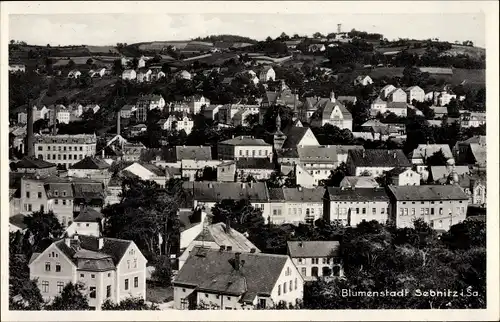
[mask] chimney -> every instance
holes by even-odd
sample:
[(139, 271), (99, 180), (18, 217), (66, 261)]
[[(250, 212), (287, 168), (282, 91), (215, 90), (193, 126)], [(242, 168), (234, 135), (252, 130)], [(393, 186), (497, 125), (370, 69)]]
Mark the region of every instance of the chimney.
[(237, 270), (238, 271), (240, 267), (241, 262), (240, 261), (240, 254), (241, 254), (240, 252), (236, 252), (235, 255), (235, 262), (234, 266), (235, 270)]
[(98, 240), (98, 248), (99, 250), (103, 248), (104, 244), (104, 239), (103, 237), (99, 237)]
[(331, 91), (330, 96), (330, 101), (333, 103), (335, 103), (336, 99), (335, 100), (335, 95), (333, 91)]
[(28, 99), (27, 110), (27, 133), (26, 138), (27, 152), (27, 156), (31, 157), (34, 156), (34, 152), (33, 131), (33, 121), (34, 123), (33, 114), (33, 109), (31, 105), (31, 103)]
[(250, 253), (255, 253), (256, 251), (256, 249), (255, 248), (251, 248), (250, 251)]
[(220, 249), (218, 250), (223, 251), (225, 250), (225, 246), (224, 245), (220, 245)]
[(101, 152), (102, 152), (102, 158), (104, 159), (105, 158), (105, 154), (104, 147)]
[(121, 120), (121, 116), (119, 110), (117, 113), (117, 135), (120, 135), (121, 129), (121, 123), (120, 125)]
[[(231, 220), (229, 216), (227, 216), (226, 219), (226, 225), (225, 229), (226, 233), (228, 233), (229, 235), (231, 228)], [(229, 247), (228, 245), (228, 249), (229, 251)]]
[(228, 251), (232, 251), (232, 246), (227, 246), (226, 249)]

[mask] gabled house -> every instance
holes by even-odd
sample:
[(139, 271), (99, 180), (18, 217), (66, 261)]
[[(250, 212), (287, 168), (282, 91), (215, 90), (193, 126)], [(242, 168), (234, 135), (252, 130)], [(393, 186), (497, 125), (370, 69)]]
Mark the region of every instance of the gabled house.
[(312, 115), (310, 119), (310, 125), (320, 127), (329, 124), (339, 127), (341, 129), (345, 129), (352, 130), (352, 117), (351, 113), (347, 110), (345, 106), (336, 99), (333, 91), (329, 99), (320, 98), (316, 98), (317, 101), (315, 105), (316, 111)]
[(82, 283), (84, 287), (84, 295), (87, 299), (91, 310), (100, 310), (104, 301), (109, 299), (116, 303), (130, 297), (146, 298), (146, 264), (147, 260), (133, 241), (111, 238), (75, 235), (71, 238), (65, 238), (54, 242), (41, 253), (34, 253), (29, 261), (30, 279), (35, 279), (44, 299), (49, 301), (61, 293), (65, 285), (70, 282), (75, 283)]
[(396, 186), (415, 185), (417, 186), (420, 185), (421, 177), (419, 173), (409, 168), (397, 167), (388, 171), (387, 174), (391, 184)]
[(69, 167), (68, 172), (68, 177), (88, 178), (93, 180), (100, 181), (107, 185), (111, 177), (111, 172), (109, 172), (110, 165), (103, 160), (95, 157), (88, 156)]
[(148, 181), (153, 181), (157, 183), (161, 187), (165, 187), (166, 183), (166, 176), (165, 171), (154, 165), (153, 164), (145, 163), (134, 162), (134, 163), (124, 169), (124, 171), (127, 171), (139, 177), (140, 179)]
[(350, 175), (360, 176), (363, 175), (372, 176), (376, 177), (381, 175), (385, 172), (397, 167), (407, 168), (411, 168), (412, 165), (401, 149), (392, 150), (370, 149), (366, 149), (364, 150), (350, 150), (348, 154), (347, 163)]
[(295, 305), (303, 299), (303, 279), (289, 256), (259, 253), (248, 253), (209, 249), (202, 247), (195, 247), (179, 272), (173, 283), (174, 289), (174, 309), (193, 309), (201, 307), (209, 309), (247, 309), (273, 307), (280, 303)]
[(81, 235), (99, 237), (101, 236), (102, 230), (103, 225), (104, 215), (98, 211), (92, 208), (87, 207), (82, 209), (78, 215), (73, 221), (66, 229), (65, 233), (70, 237), (72, 237), (75, 235)]
[(199, 114), (203, 106), (208, 106), (210, 105), (210, 101), (202, 95), (196, 95), (190, 97), (189, 102), (188, 104), (190, 108), (190, 112), (194, 114)]
[(419, 173), (426, 168), (426, 163), (428, 158), (433, 156), (435, 153), (442, 152), (447, 161), (448, 164), (454, 164), (455, 162), (454, 158), (449, 145), (445, 144), (419, 144), (416, 149), (412, 151), (411, 156), (411, 160), (412, 164), (416, 165)]
[(67, 78), (72, 78), (76, 79), (80, 77), (81, 76), (81, 72), (78, 70), (71, 70), (68, 74)]
[(341, 244), (337, 241), (287, 241), (287, 250), (288, 254), (304, 279), (306, 281), (312, 281), (317, 280), (318, 277), (326, 278), (343, 276), (340, 254), (339, 249)]
[(88, 72), (89, 76), (93, 78), (99, 77), (103, 77), (104, 76), (106, 72), (106, 68), (100, 68), (96, 69), (93, 69)]
[(218, 155), (219, 159), (227, 160), (232, 159), (247, 158), (251, 157), (256, 158), (272, 158), (272, 146), (264, 141), (265, 140), (255, 138), (250, 136), (239, 136), (234, 138), (219, 142), (217, 146)]
[(135, 80), (137, 78), (137, 74), (135, 70), (131, 69), (127, 69), (122, 72), (122, 79), (125, 80)]
[(127, 118), (127, 119), (131, 117), (133, 112), (135, 112), (137, 109), (135, 105), (127, 104), (122, 107), (120, 111), (120, 117), (123, 118)]
[(186, 80), (190, 80), (192, 79), (192, 75), (188, 71), (184, 70), (181, 71), (176, 74), (176, 76), (177, 78)]
[(267, 83), (269, 81), (275, 81), (276, 79), (276, 74), (274, 70), (271, 66), (265, 66), (259, 73), (259, 81), (263, 83)]
[(139, 68), (136, 73), (136, 81), (139, 83), (147, 82), (151, 81), (152, 70), (148, 68), (142, 67), (144, 68)]
[(367, 86), (374, 83), (370, 76), (366, 75), (361, 75), (356, 77), (353, 83), (354, 83), (354, 86)]
[(410, 86), (412, 87), (408, 87), (405, 91), (407, 95), (408, 101), (410, 104), (415, 100), (418, 102), (424, 102), (425, 98), (425, 93), (423, 89), (418, 86)]

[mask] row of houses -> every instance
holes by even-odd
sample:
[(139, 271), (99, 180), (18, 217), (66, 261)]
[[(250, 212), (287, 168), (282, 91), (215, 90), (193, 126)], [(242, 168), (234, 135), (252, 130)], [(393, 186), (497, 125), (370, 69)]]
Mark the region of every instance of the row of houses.
[[(42, 119), (46, 119), (49, 121), (49, 125), (52, 125), (54, 118), (60, 123), (68, 124), (70, 121), (74, 121), (79, 119), (83, 114), (89, 111), (95, 114), (96, 112), (100, 110), (100, 106), (96, 104), (87, 104), (84, 106), (78, 103), (73, 103), (67, 107), (61, 104), (52, 105), (48, 107), (44, 105), (40, 106), (32, 106), (33, 122)], [(17, 120), (18, 124), (27, 124), (27, 120), (28, 116), (26, 111), (20, 111), (17, 115)]]

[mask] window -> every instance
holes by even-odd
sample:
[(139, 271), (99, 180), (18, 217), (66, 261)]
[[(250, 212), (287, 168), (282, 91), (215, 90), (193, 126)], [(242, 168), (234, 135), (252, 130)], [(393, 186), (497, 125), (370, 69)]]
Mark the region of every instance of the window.
[(83, 147), (81, 145), (79, 148), (79, 151), (83, 151)]
[(415, 208), (412, 208), (411, 211), (412, 216), (415, 216), (415, 212), (416, 212)]
[(220, 299), (220, 295), (218, 294), (214, 295), (216, 296), (216, 299)]
[(70, 160), (72, 159), (72, 155), (70, 153), (68, 156), (69, 161)]
[(297, 288), (298, 282), (296, 281), (298, 281), (296, 277), (295, 279), (295, 290), (297, 290)]
[(302, 267), (301, 270), (301, 274), (302, 276), (306, 276), (307, 274), (307, 269), (304, 267)]
[(110, 277), (111, 277), (111, 273), (108, 273), (107, 276)]
[(327, 258), (323, 258), (322, 260), (323, 264), (328, 264), (329, 259)]
[(79, 158), (80, 160), (83, 159), (83, 155), (81, 154), (79, 154)]
[(43, 147), (42, 146), (38, 146), (38, 151), (43, 151)]
[(366, 214), (366, 208), (362, 208), (362, 214)]
[(127, 260), (127, 268), (130, 269), (130, 260)]
[(51, 271), (51, 266), (50, 262), (46, 262), (45, 265), (45, 271)]
[(242, 156), (243, 155), (243, 151), (241, 150), (239, 150), (239, 155)]
[(47, 160), (50, 160), (50, 154), (47, 154)]
[(64, 282), (57, 282), (57, 290), (59, 294), (62, 293), (62, 292), (64, 288)]
[(66, 205), (66, 200), (64, 198), (62, 201), (63, 206), (64, 205)]
[(301, 264), (302, 264), (303, 260), (302, 258), (298, 258), (298, 263)]
[(90, 298), (96, 298), (96, 287), (91, 287), (89, 288), (90, 290), (90, 295), (89, 293)]
[(287, 290), (287, 282), (284, 282), (283, 285), (283, 293), (286, 294)]
[(138, 277), (134, 277), (134, 287), (137, 288), (139, 287), (139, 281)]
[(80, 277), (83, 278), (84, 278), (84, 274), (80, 274)]
[(66, 146), (64, 146), (63, 149), (63, 151), (66, 151)]
[(289, 285), (289, 291), (292, 292), (293, 290), (293, 285), (292, 280), (290, 280)]
[(37, 194), (39, 199), (43, 198), (42, 197), (42, 192), (38, 192), (38, 194)]
[(439, 208), (439, 215), (442, 215), (443, 213), (443, 208)]
[(434, 215), (435, 209), (433, 208), (429, 209), (431, 210), (431, 213), (429, 214)]
[(227, 300), (230, 301), (231, 299), (231, 297), (227, 296)]
[(134, 259), (134, 268), (137, 268), (137, 259)]
[(30, 192), (28, 191), (26, 191), (26, 198), (30, 198)]
[(111, 285), (107, 285), (106, 290), (106, 296), (107, 298), (111, 297)]
[(91, 274), (91, 278), (95, 278), (95, 274)]
[(56, 272), (61, 272), (61, 267), (60, 263), (57, 263), (56, 266)]
[(372, 208), (372, 215), (376, 215), (376, 208)]
[(129, 288), (129, 279), (125, 279), (125, 290), (128, 290)]
[(49, 282), (47, 281), (42, 281), (42, 292), (44, 293), (48, 293), (49, 291)]
[(47, 146), (47, 150), (50, 151), (51, 147), (49, 146)]
[(208, 299), (208, 294), (207, 293), (204, 294), (206, 299), (207, 297)]
[(408, 208), (404, 208), (404, 215), (407, 216), (408, 216)]
[(281, 295), (281, 285), (282, 284), (278, 285), (278, 295)]
[(381, 208), (381, 214), (385, 214), (385, 208)]
[(358, 208), (356, 208), (356, 214), (359, 214), (360, 213), (360, 209)]

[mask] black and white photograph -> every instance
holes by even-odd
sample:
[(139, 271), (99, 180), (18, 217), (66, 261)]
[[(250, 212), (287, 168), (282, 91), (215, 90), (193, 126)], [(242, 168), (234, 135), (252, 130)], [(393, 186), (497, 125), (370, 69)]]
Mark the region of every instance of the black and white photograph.
[[(35, 311), (93, 311), (98, 319), (106, 320), (106, 311), (169, 311), (153, 315), (153, 319), (212, 316), (226, 319), (231, 310), (251, 310), (242, 316), (269, 313), (280, 319), (311, 318), (321, 311), (327, 319), (342, 319), (338, 312), (372, 310), (384, 319), (383, 309), (395, 319), (419, 319), (419, 312), (440, 312), (443, 319), (494, 319), (498, 317), (498, 184), (498, 140), (498, 82), (498, 33), (498, 3), (483, 1), (445, 4), (438, 2), (344, 3), (349, 9), (335, 10), (336, 2), (241, 2), (143, 2), (114, 2), (112, 11), (84, 10), (101, 2), (63, 2), (58, 10), (38, 2), (28, 2), (20, 9), (2, 13), (2, 237), (2, 299), (11, 319)], [(384, 12), (384, 8), (402, 5), (410, 9)], [(412, 310), (403, 317), (394, 310)], [(356, 319), (374, 319), (366, 313)], [(65, 318), (78, 319), (78, 312)], [(301, 13), (300, 5), (310, 8)]]

